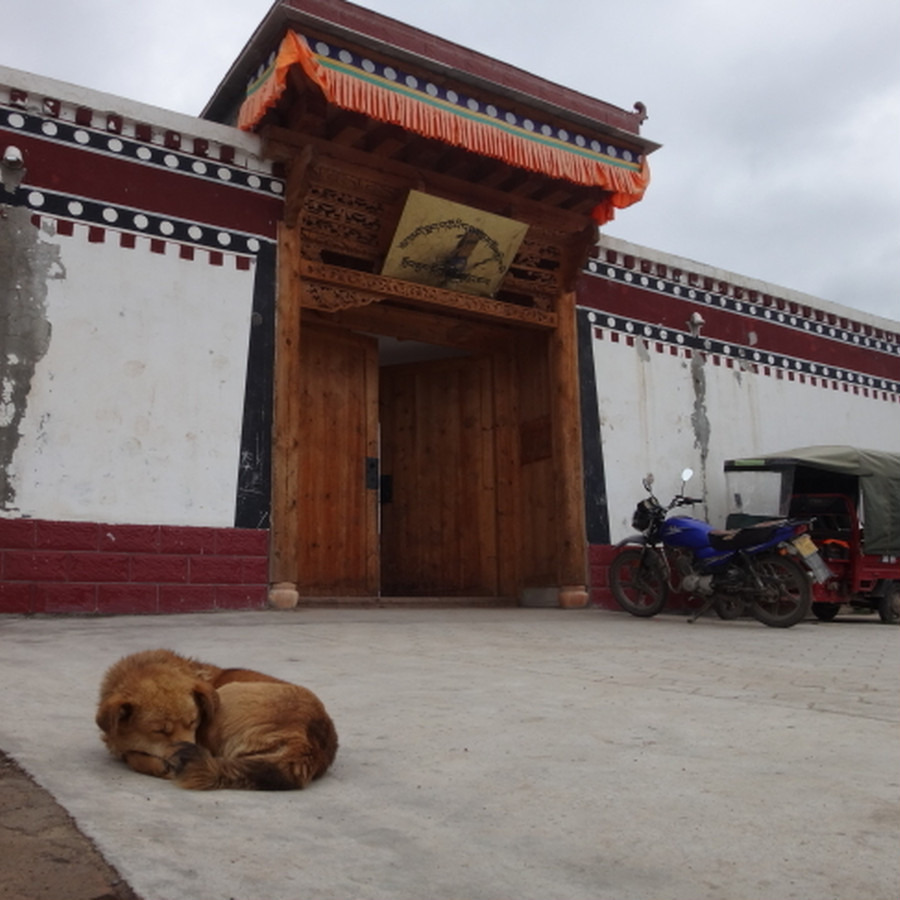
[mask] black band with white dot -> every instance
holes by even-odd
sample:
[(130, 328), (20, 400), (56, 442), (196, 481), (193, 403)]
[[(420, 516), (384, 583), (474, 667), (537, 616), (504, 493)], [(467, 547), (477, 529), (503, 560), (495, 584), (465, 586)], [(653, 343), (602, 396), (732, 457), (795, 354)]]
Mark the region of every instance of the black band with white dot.
[(270, 175), (258, 173), (211, 158), (203, 158), (166, 147), (57, 119), (51, 119), (31, 114), (24, 110), (0, 107), (0, 125), (30, 135), (163, 169), (280, 197), (284, 190), (283, 181)]
[(22, 184), (14, 193), (6, 192), (0, 184), (0, 200), (15, 206), (24, 206), (38, 214), (162, 240), (197, 246), (228, 253), (255, 255), (266, 238), (232, 230), (217, 228), (204, 223), (164, 216), (119, 205), (108, 204), (87, 198), (55, 192)]
[(703, 353), (729, 360), (741, 367), (754, 366), (830, 382), (835, 385), (844, 384), (900, 396), (900, 381), (875, 376), (832, 365), (828, 365), (791, 356), (704, 337), (668, 327), (591, 310), (587, 314), (589, 322), (596, 328), (624, 336), (629, 339), (668, 346), (685, 351)]
[(900, 344), (868, 333), (862, 333), (783, 309), (777, 309), (717, 292), (689, 286), (682, 283), (596, 260), (589, 260), (584, 269), (585, 274), (627, 284), (656, 293), (669, 295), (701, 306), (718, 308), (732, 313), (794, 329), (839, 342), (893, 355), (900, 356)]

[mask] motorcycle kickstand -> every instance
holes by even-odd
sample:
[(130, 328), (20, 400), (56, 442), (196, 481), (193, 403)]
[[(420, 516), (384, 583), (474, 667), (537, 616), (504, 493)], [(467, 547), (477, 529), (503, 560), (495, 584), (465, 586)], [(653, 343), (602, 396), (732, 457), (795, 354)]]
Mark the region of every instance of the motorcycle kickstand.
[(715, 595), (711, 595), (704, 603), (701, 607), (690, 616), (688, 617), (687, 622), (689, 624), (693, 624), (696, 620), (710, 609), (712, 608), (715, 599)]

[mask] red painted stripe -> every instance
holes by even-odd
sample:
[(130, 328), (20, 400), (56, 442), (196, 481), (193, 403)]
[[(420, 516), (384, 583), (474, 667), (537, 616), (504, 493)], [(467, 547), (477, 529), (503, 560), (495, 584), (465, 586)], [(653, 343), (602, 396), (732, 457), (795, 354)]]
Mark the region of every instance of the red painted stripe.
[[(705, 322), (701, 336), (761, 352), (794, 357), (824, 365), (848, 369), (881, 378), (896, 380), (900, 374), (900, 360), (891, 354), (825, 337), (760, 318), (754, 318), (672, 296), (653, 292), (634, 286), (590, 277), (581, 279), (578, 290), (578, 303), (597, 311), (685, 332), (689, 330), (687, 322), (693, 312), (700, 312)], [(756, 337), (755, 343), (751, 343), (751, 331)]]
[(181, 172), (171, 172), (152, 166), (38, 138), (28, 133), (4, 131), (25, 154), (28, 185), (157, 214), (270, 238), (274, 238), (282, 207), (280, 198)]

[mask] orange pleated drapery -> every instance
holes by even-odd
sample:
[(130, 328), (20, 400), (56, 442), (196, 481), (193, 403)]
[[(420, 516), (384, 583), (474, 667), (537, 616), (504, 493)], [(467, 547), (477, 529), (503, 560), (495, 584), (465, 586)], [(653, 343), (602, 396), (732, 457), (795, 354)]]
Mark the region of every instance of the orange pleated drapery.
[(597, 142), (579, 138), (577, 143), (545, 125), (541, 130), (527, 119), (523, 123), (514, 115), (500, 116), (493, 106), (491, 116), (478, 103), (466, 105), (443, 98), (431, 84), (430, 91), (420, 89), (416, 79), (392, 79), (377, 74), (372, 63), (366, 68), (354, 64), (355, 58), (349, 53), (325, 56), (313, 51), (303, 36), (289, 30), (271, 64), (249, 88), (239, 114), (238, 126), (251, 131), (286, 90), (289, 69), (296, 64), (323, 92), (329, 102), (341, 108), (358, 112), (380, 121), (392, 123), (423, 136), (446, 142), (515, 166), (578, 184), (603, 187), (610, 194), (592, 213), (599, 225), (613, 218), (615, 208), (625, 208), (641, 199), (649, 182), (649, 170), (644, 155), (609, 147), (606, 154)]

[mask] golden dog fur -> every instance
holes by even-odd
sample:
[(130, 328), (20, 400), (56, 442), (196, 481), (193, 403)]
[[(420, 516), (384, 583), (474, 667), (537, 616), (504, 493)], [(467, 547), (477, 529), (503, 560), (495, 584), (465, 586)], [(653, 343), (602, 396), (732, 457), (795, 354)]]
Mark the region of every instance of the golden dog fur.
[(302, 788), (326, 771), (336, 756), (338, 741), (334, 725), (320, 700), (310, 690), (249, 669), (224, 669), (161, 649), (134, 653), (113, 664), (102, 679), (96, 721), (108, 750), (138, 772), (171, 779), (186, 789), (236, 788), (272, 790)]

